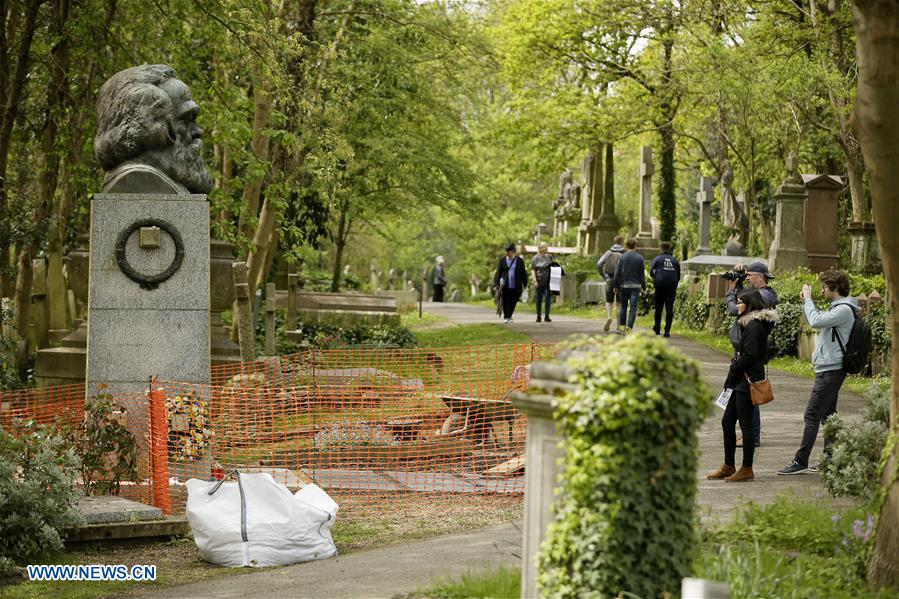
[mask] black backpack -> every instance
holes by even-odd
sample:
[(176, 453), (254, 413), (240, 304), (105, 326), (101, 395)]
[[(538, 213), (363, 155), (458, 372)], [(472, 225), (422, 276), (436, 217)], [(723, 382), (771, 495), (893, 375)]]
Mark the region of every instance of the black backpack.
[(837, 341), (843, 353), (843, 367), (847, 373), (852, 374), (862, 373), (866, 369), (871, 346), (872, 336), (870, 327), (852, 306), (848, 306), (852, 311), (854, 320), (848, 342), (844, 345), (835, 326), (832, 332), (832, 340)]

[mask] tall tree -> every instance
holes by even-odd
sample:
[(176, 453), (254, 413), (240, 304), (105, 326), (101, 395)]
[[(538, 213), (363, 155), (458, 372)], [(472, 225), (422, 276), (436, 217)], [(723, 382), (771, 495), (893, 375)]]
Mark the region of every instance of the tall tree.
[(854, 0), (853, 11), (859, 74), (857, 95), (853, 113), (855, 130), (860, 142), (869, 176), (874, 214), (883, 265), (887, 280), (892, 314), (892, 388), (889, 441), (884, 453), (885, 466), (883, 473), (880, 510), (874, 549), (869, 566), (869, 580), (877, 586), (888, 585), (899, 588), (899, 342), (899, 251), (899, 168), (899, 114), (896, 110), (896, 102), (899, 97), (899, 4), (894, 0)]

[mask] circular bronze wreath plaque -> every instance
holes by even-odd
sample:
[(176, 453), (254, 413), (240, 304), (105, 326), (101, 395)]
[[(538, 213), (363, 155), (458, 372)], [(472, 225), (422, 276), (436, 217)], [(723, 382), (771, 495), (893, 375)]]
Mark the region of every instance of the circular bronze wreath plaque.
[[(169, 223), (155, 218), (147, 218), (135, 222), (120, 233), (116, 241), (115, 252), (118, 265), (122, 272), (130, 279), (138, 283), (141, 288), (148, 290), (156, 289), (163, 282), (167, 280), (178, 271), (182, 263), (184, 255), (183, 241), (177, 229)], [(173, 240), (175, 247), (175, 254), (172, 262), (166, 270), (154, 275), (145, 275), (136, 271), (129, 263), (126, 256), (126, 249), (127, 241), (133, 233), (142, 227), (154, 227), (158, 227), (166, 232)]]

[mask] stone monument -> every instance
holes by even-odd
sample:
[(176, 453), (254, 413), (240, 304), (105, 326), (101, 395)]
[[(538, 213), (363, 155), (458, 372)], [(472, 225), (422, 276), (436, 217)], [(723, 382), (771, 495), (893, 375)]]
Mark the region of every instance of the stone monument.
[(643, 146), (641, 152), (641, 161), (639, 169), (640, 181), (639, 228), (636, 238), (638, 246), (637, 250), (647, 259), (653, 257), (658, 253), (659, 239), (653, 237), (650, 220), (652, 213), (652, 188), (651, 183), (654, 170), (651, 147)]
[(188, 383), (208, 384), (210, 372), (210, 258), (209, 211), (205, 195), (213, 185), (202, 158), (201, 130), (196, 121), (199, 109), (186, 85), (176, 78), (173, 68), (163, 65), (143, 65), (118, 72), (101, 87), (97, 103), (96, 157), (106, 172), (102, 191), (91, 202), (87, 361), (87, 395), (94, 395), (102, 384), (114, 395), (142, 396), (151, 376)]
[(734, 196), (732, 185), (734, 177), (729, 162), (726, 158), (722, 160), (721, 178), (719, 182), (720, 208), (722, 223), (730, 231), (730, 235), (726, 244), (725, 255), (745, 256), (745, 250), (748, 237), (748, 218), (744, 210), (744, 203)]
[(775, 233), (769, 253), (770, 260), (769, 265), (770, 270), (789, 270), (802, 266), (808, 266), (808, 257), (805, 245), (804, 218), (806, 194), (802, 179), (798, 172), (798, 157), (791, 153), (786, 162), (788, 177), (777, 189), (774, 196), (777, 205), (776, 210)]
[(601, 201), (601, 211), (597, 221), (597, 225), (595, 233), (596, 247), (594, 254), (599, 254), (612, 245), (615, 236), (619, 234), (621, 222), (616, 213), (615, 208), (614, 181), (614, 169), (613, 164), (614, 158), (613, 147), (611, 143), (607, 143), (605, 147), (605, 167), (604, 188)]
[(837, 176), (827, 175), (801, 174), (806, 191), (804, 226), (804, 234), (808, 256), (808, 267), (814, 274), (839, 267), (839, 255), (838, 244), (839, 234), (838, 197), (844, 186), (842, 179)]
[(710, 235), (711, 207), (713, 199), (713, 180), (709, 177), (701, 176), (699, 190), (696, 195), (696, 199), (699, 206), (699, 244), (695, 255), (705, 255), (713, 253), (710, 247)]

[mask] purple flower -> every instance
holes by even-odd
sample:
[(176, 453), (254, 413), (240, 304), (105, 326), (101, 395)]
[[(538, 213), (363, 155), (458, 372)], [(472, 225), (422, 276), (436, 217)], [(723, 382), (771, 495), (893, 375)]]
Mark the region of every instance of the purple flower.
[(852, 533), (856, 538), (863, 538), (864, 534), (863, 530), (864, 522), (858, 519), (853, 522)]
[(838, 514), (833, 514), (831, 517), (831, 519), (834, 524), (838, 524), (840, 522), (841, 518), (842, 517)]

